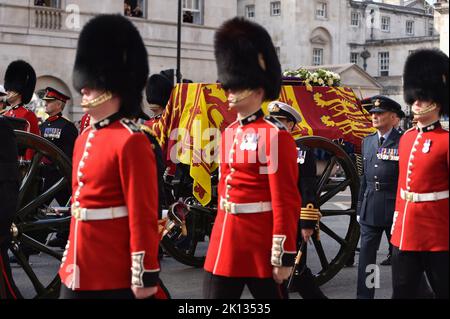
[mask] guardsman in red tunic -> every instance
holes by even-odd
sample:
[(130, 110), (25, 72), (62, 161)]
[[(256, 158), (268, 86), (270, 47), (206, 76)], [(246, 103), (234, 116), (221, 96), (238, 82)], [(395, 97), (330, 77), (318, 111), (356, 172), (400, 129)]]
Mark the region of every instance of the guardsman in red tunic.
[(26, 61), (18, 60), (11, 63), (8, 67), (5, 74), (5, 89), (8, 93), (6, 98), (10, 106), (8, 111), (3, 114), (5, 116), (25, 119), (28, 125), (26, 131), (38, 135), (40, 135), (38, 120), (35, 114), (23, 106), (30, 102), (33, 95), (36, 83), (36, 75), (34, 69)]
[[(40, 135), (38, 120), (35, 114), (24, 106), (31, 101), (33, 95), (36, 83), (36, 75), (32, 66), (26, 62), (21, 60), (16, 60), (9, 65), (5, 74), (5, 81), (4, 86), (7, 93), (6, 99), (10, 105), (7, 111), (3, 113), (4, 116), (24, 119), (27, 122), (26, 131), (37, 135)], [(19, 150), (19, 155), (21, 156), (25, 155), (25, 160), (31, 160), (33, 156), (34, 152), (28, 149), (24, 155), (23, 150)]]
[(91, 124), (77, 139), (73, 153), (72, 202), (72, 218), (69, 239), (59, 274), (62, 281), (61, 298), (148, 298), (157, 293), (160, 267), (158, 260), (158, 192), (155, 156), (149, 139), (130, 119), (141, 113), (142, 94), (148, 74), (147, 51), (138, 30), (130, 21), (119, 15), (100, 15), (88, 22), (80, 34), (73, 75), (74, 86), (82, 95), (82, 107), (91, 117)]
[(261, 105), (263, 101), (278, 99), (281, 86), (281, 69), (275, 49), (267, 31), (259, 25), (241, 18), (235, 18), (224, 23), (217, 32), (215, 38), (215, 51), (219, 79), (227, 93), (230, 107), (236, 109), (239, 118), (224, 131), (221, 142), (219, 194), (218, 213), (215, 221), (205, 262), (204, 297), (210, 299), (239, 298), (246, 285), (254, 297), (278, 299), (285, 298), (287, 294), (282, 283), (289, 277), (296, 254), (297, 223), (301, 201), (297, 186), (298, 173), (296, 145), (291, 135), (279, 121), (272, 117), (264, 117)]
[(400, 158), (398, 187), (391, 242), (394, 246), (392, 260), (393, 298), (414, 298), (423, 272), (425, 273), (437, 298), (449, 298), (449, 292), (449, 143), (449, 133), (441, 127), (439, 120), (442, 114), (448, 115), (449, 73), (448, 56), (436, 49), (424, 49), (413, 52), (407, 59), (404, 72), (404, 88), (405, 100), (411, 107), (418, 125), (402, 135), (399, 147)]

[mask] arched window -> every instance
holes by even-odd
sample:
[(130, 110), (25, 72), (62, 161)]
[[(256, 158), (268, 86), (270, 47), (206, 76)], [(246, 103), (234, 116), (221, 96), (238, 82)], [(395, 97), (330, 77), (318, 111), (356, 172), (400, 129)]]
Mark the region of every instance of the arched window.
[(316, 65), (331, 64), (332, 62), (332, 39), (331, 35), (328, 30), (322, 27), (320, 27), (313, 30), (311, 34), (310, 39), (312, 49), (311, 54), (312, 57), (311, 62), (312, 65)]

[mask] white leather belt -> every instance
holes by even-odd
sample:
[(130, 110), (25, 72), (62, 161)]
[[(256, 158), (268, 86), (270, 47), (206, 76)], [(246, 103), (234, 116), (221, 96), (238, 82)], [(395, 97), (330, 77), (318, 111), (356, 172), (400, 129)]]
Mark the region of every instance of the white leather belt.
[(267, 202), (245, 203), (233, 203), (228, 201), (223, 198), (221, 198), (220, 203), (220, 208), (225, 210), (228, 213), (234, 214), (249, 213), (256, 213), (267, 212), (272, 210), (272, 207), (271, 202)]
[(121, 218), (128, 216), (128, 212), (127, 207), (124, 206), (107, 208), (97, 209), (91, 209), (76, 207), (72, 206), (71, 213), (73, 217), (80, 221), (84, 221), (107, 220)]
[(401, 198), (404, 200), (411, 202), (421, 202), (436, 201), (444, 199), (449, 198), (449, 190), (439, 192), (427, 193), (417, 193), (405, 191), (404, 189), (401, 189)]

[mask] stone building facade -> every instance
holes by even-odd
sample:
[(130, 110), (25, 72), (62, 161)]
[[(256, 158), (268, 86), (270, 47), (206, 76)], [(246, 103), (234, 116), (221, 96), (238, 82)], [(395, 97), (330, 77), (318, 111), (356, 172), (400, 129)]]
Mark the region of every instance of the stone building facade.
[(403, 66), (406, 58), (411, 51), (421, 47), (439, 47), (439, 36), (434, 27), (433, 9), (426, 1), (386, 0), (377, 1), (361, 0), (246, 0), (238, 0), (238, 15), (246, 17), (264, 25), (269, 31), (279, 52), (280, 60), (284, 69), (288, 69), (314, 65), (335, 65), (353, 63), (365, 70), (383, 86), (382, 93), (390, 96), (403, 105), (402, 80)]
[[(0, 82), (2, 84), (7, 65), (14, 60), (22, 58), (34, 66), (38, 77), (37, 90), (43, 89), (49, 85), (54, 86), (73, 98), (64, 112), (67, 117), (77, 121), (82, 115), (79, 107), (80, 95), (73, 90), (71, 76), (79, 33), (84, 24), (96, 14), (103, 13), (125, 14), (124, 3), (128, 3), (135, 9), (138, 5), (143, 12), (129, 17), (140, 31), (148, 50), (151, 74), (168, 69), (176, 69), (177, 43), (177, 0), (104, 0), (100, 1), (78, 0), (0, 0)], [(236, 15), (236, 1), (208, 0), (183, 0), (182, 48), (181, 72), (184, 78), (199, 82), (208, 82), (215, 81), (217, 77), (213, 48), (213, 41), (215, 30), (223, 21)]]

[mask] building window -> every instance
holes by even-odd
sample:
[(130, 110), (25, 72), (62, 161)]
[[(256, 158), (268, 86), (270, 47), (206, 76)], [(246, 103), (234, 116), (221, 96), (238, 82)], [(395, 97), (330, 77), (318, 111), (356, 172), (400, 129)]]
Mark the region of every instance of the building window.
[(203, 1), (201, 0), (183, 0), (182, 2), (183, 18), (183, 22), (186, 23), (199, 24), (199, 25), (203, 24)]
[(313, 65), (323, 65), (323, 49), (319, 48), (314, 48), (313, 51)]
[(140, 18), (144, 18), (144, 14), (146, 11), (146, 4), (145, 0), (125, 0), (124, 3), (124, 15), (126, 16)]
[(327, 3), (323, 2), (318, 2), (316, 5), (316, 17), (321, 18), (327, 18)]
[(389, 52), (379, 52), (379, 75), (382, 76), (389, 76)]
[(281, 14), (281, 2), (279, 1), (275, 1), (277, 2), (271, 2), (270, 4), (270, 8), (271, 16), (280, 16)]
[(431, 21), (428, 21), (428, 36), (433, 36), (434, 34), (434, 23), (431, 19)]
[(60, 0), (35, 0), (34, 3), (35, 6), (41, 6), (55, 8), (60, 8)]
[(351, 52), (350, 55), (350, 63), (357, 64), (358, 64), (359, 60), (358, 62), (359, 58), (359, 53), (355, 52)]
[(409, 35), (414, 35), (414, 21), (409, 20), (407, 21), (406, 22), (406, 34)]
[(385, 32), (390, 32), (390, 17), (386, 16), (382, 16), (381, 19), (381, 30)]
[(356, 11), (352, 11), (351, 14), (351, 26), (353, 26), (358, 27), (360, 22), (360, 13)]
[(250, 18), (254, 18), (255, 16), (255, 5), (248, 5), (245, 7), (246, 17), (250, 19)]

